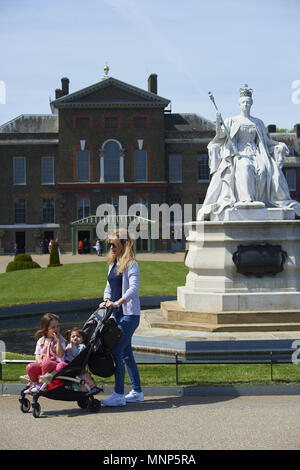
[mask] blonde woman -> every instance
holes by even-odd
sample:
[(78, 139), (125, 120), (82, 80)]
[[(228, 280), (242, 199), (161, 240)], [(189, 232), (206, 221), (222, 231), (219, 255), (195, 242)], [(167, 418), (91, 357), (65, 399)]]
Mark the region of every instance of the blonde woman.
[[(138, 264), (135, 260), (135, 241), (128, 235), (127, 231), (119, 230), (116, 234), (108, 238), (109, 253), (108, 258), (109, 267), (108, 278), (103, 297), (104, 301), (99, 305), (108, 307), (111, 306), (115, 307), (114, 317), (122, 333), (121, 339), (117, 345), (112, 351), (116, 364), (114, 393), (106, 399), (100, 401), (107, 406), (124, 406), (128, 402), (144, 401), (144, 396), (141, 388), (139, 371), (133, 355), (131, 342), (134, 332), (138, 326), (140, 321), (139, 280), (139, 268)], [(128, 395), (124, 396), (125, 367), (124, 361), (126, 365), (127, 370), (131, 383), (132, 389)]]

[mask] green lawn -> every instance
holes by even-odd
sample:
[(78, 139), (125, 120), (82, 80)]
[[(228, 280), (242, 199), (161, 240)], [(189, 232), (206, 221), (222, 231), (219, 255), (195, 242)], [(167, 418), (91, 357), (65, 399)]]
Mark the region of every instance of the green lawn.
[[(107, 264), (102, 262), (91, 262), (89, 263), (77, 263), (65, 265), (58, 267), (24, 270), (0, 274), (0, 305), (10, 305), (79, 299), (102, 297), (107, 278)], [(161, 295), (176, 295), (177, 286), (184, 285), (188, 269), (183, 262), (140, 261), (140, 296)]]
[[(50, 301), (102, 297), (107, 277), (107, 267), (106, 263), (91, 262), (65, 265), (61, 267), (36, 269), (0, 274), (0, 305), (31, 303)], [(179, 384), (187, 386), (206, 385), (254, 385), (292, 383), (300, 383), (300, 366), (293, 364), (277, 364), (273, 366), (273, 381), (270, 380), (270, 364), (249, 364), (191, 365), (179, 364)], [(170, 262), (140, 261), (140, 295), (176, 295), (177, 286), (185, 284), (185, 278), (188, 271), (184, 263)], [(143, 365), (139, 365), (143, 386), (171, 386), (176, 385), (176, 372), (175, 365)], [(19, 376), (25, 374), (25, 364), (8, 364), (3, 366), (2, 382), (20, 382)], [(7, 353), (7, 359), (30, 359), (30, 356), (23, 356)], [(101, 384), (113, 384), (113, 377), (108, 379), (96, 378), (97, 382)], [(126, 384), (130, 385), (127, 377)]]
[[(279, 364), (273, 365), (273, 382), (270, 378), (270, 364), (211, 364), (197, 365), (179, 364), (179, 386), (189, 386), (214, 385), (218, 386), (225, 385), (235, 386), (244, 385), (265, 385), (296, 384), (300, 384), (300, 365), (294, 364)], [(142, 384), (144, 386), (176, 386), (176, 370), (175, 365), (158, 365), (139, 365)], [(4, 364), (2, 374), (2, 383), (20, 383), (19, 376), (25, 374), (25, 364)], [(94, 377), (98, 384), (109, 385), (113, 385), (115, 377), (107, 378)], [(6, 353), (6, 359), (33, 359), (33, 356), (28, 356), (10, 353)], [(126, 385), (131, 385), (128, 378), (126, 375)]]

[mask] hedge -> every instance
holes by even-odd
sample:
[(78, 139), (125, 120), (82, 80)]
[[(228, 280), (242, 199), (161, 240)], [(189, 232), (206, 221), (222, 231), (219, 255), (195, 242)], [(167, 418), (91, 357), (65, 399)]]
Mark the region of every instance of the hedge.
[(6, 268), (6, 272), (16, 271), (18, 270), (29, 269), (40, 268), (40, 265), (34, 261), (32, 259), (30, 255), (22, 254), (18, 254), (20, 255), (16, 255), (15, 259), (9, 263), (8, 264)]

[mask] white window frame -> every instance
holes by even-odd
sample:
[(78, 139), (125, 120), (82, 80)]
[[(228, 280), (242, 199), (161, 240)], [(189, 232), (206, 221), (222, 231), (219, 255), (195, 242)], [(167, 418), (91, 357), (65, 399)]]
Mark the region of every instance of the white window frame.
[[(16, 185), (26, 185), (26, 157), (18, 156), (20, 157), (13, 157), (13, 184)], [(16, 165), (17, 161), (19, 162), (23, 161), (23, 169), (22, 167), (23, 177), (22, 182), (17, 182), (16, 172), (17, 170)]]
[[(41, 159), (41, 184), (44, 185), (50, 185), (55, 184), (54, 165), (54, 157), (52, 156), (42, 156)], [(53, 168), (51, 169), (52, 175), (52, 181), (45, 182), (44, 179), (43, 166), (43, 162), (46, 162), (46, 160), (51, 161), (51, 165), (49, 165)]]
[[(124, 183), (124, 150), (122, 146), (118, 140), (114, 139), (107, 139), (102, 145), (100, 151), (100, 183), (106, 183), (104, 182), (110, 183), (119, 182)], [(119, 148), (119, 179), (115, 181), (107, 181), (106, 177), (105, 176), (105, 148), (108, 142), (113, 142), (117, 144)]]

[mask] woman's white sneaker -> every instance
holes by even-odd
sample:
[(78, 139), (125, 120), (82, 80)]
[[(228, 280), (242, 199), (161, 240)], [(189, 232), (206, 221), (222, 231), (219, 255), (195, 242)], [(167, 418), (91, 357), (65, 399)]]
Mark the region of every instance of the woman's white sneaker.
[(118, 394), (115, 392), (107, 398), (101, 400), (101, 403), (106, 406), (125, 406), (126, 404), (126, 400), (124, 395)]
[(143, 392), (137, 392), (133, 390), (132, 390), (125, 396), (126, 402), (140, 402), (144, 401), (144, 396)]

